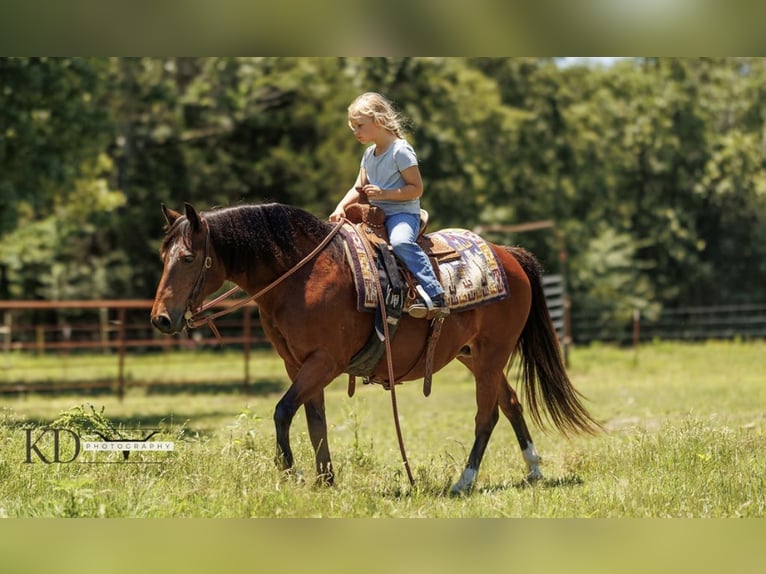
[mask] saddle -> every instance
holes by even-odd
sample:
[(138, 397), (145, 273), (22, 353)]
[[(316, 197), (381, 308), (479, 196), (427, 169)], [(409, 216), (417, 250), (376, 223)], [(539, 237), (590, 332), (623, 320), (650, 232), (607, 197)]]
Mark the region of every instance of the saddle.
[[(393, 339), (401, 313), (416, 299), (419, 286), (413, 276), (396, 262), (389, 244), (382, 210), (368, 204), (354, 204), (346, 209), (347, 224), (339, 231), (344, 238), (347, 259), (352, 270), (357, 293), (357, 307), (359, 311), (374, 311), (380, 313), (381, 302), (377, 293), (377, 283), (381, 286), (389, 335)], [(423, 233), (428, 214), (421, 213), (421, 233), (416, 241), (431, 260), (436, 274), (445, 291), (445, 300), (453, 312), (465, 311), (508, 296), (509, 292), (505, 270), (489, 244), (473, 232), (463, 229), (447, 229), (427, 234)], [(376, 314), (376, 324), (365, 347), (353, 357), (347, 371), (351, 375), (349, 394), (353, 393), (353, 375), (369, 376), (383, 355), (382, 317)], [(424, 394), (430, 393), (430, 378), (433, 353), (444, 318), (425, 317), (431, 319), (426, 348), (426, 376), (424, 380)]]
[[(358, 231), (362, 233), (370, 244), (381, 250), (386, 249), (390, 251), (390, 244), (387, 230), (385, 224), (385, 213), (379, 208), (371, 204), (357, 203), (346, 208), (346, 218), (356, 225)], [(439, 236), (426, 236), (425, 231), (428, 225), (429, 215), (426, 210), (420, 209), (420, 227), (416, 242), (431, 260), (436, 276), (440, 280), (439, 263), (460, 259), (460, 253)], [(400, 270), (408, 287), (406, 307), (417, 299), (417, 282), (413, 275), (405, 268), (401, 266)]]

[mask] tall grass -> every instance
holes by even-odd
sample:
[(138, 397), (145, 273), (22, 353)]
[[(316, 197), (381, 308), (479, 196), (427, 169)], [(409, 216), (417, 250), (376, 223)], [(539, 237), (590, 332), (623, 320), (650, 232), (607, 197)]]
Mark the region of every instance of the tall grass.
[[(334, 488), (313, 485), (313, 456), (302, 412), (294, 421), (291, 434), (297, 465), (304, 473), (283, 474), (274, 467), (273, 408), (287, 382), (278, 359), (270, 354), (259, 355), (257, 369), (269, 382), (263, 393), (256, 382), (248, 394), (227, 386), (226, 392), (155, 393), (148, 389), (133, 388), (122, 402), (110, 395), (7, 396), (0, 399), (0, 516), (180, 517), (754, 517), (766, 514), (766, 407), (766, 343), (721, 343), (687, 344), (644, 345), (638, 352), (601, 345), (572, 351), (570, 375), (594, 414), (605, 423), (607, 432), (597, 437), (566, 440), (554, 432), (531, 427), (546, 479), (531, 485), (524, 481), (525, 467), (509, 423), (499, 421), (482, 466), (476, 488), (471, 496), (452, 498), (446, 494), (461, 472), (473, 441), (474, 389), (470, 375), (457, 362), (435, 376), (432, 396), (424, 398), (418, 381), (397, 387), (402, 430), (417, 484), (411, 488), (402, 467), (391, 416), (390, 395), (379, 387), (359, 387), (354, 398), (347, 398), (344, 379), (336, 380), (327, 390), (329, 441), (338, 474)], [(160, 428), (162, 440), (175, 441), (175, 452), (121, 458), (121, 454), (84, 454), (71, 464), (25, 463), (25, 426), (46, 423), (87, 402), (120, 428)], [(80, 464), (88, 455), (114, 464)]]

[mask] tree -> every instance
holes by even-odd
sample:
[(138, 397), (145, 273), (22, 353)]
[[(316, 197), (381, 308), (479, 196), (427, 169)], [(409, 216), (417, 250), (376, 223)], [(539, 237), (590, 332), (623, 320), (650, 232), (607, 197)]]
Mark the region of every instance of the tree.
[(0, 204), (0, 235), (47, 214), (58, 205), (65, 201), (72, 189), (72, 182), (88, 169), (108, 144), (111, 124), (103, 104), (110, 94), (106, 61), (74, 58), (0, 58), (0, 127)]
[[(541, 58), (242, 58), (0, 59), (0, 272), (0, 295), (41, 298), (96, 296), (151, 297), (160, 271), (157, 251), (163, 234), (159, 203), (177, 207), (187, 200), (202, 210), (245, 202), (276, 201), (298, 205), (325, 216), (355, 179), (362, 150), (347, 128), (346, 107), (357, 94), (370, 90), (384, 92), (411, 121), (410, 136), (417, 150), (425, 184), (424, 207), (431, 210), (434, 227), (512, 224), (551, 218), (565, 237), (569, 253), (570, 289), (575, 310), (603, 310), (603, 317), (618, 324), (637, 307), (646, 313), (664, 306), (762, 300), (760, 285), (766, 281), (766, 179), (763, 174), (766, 65), (761, 59), (632, 59), (607, 67), (558, 67), (553, 60)], [(535, 252), (551, 271), (556, 269), (559, 246), (553, 233), (493, 236), (497, 241), (520, 243)]]

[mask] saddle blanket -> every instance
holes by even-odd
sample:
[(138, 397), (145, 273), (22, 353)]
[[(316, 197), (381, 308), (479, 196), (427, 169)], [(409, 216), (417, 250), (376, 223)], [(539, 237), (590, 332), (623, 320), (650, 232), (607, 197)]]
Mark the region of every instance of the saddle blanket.
[[(426, 235), (421, 245), (428, 244), (448, 247), (455, 256), (439, 259), (436, 271), (445, 293), (445, 300), (450, 309), (457, 311), (467, 310), (508, 296), (508, 284), (505, 270), (485, 240), (471, 231), (463, 229), (446, 229)], [(375, 280), (377, 273), (375, 262), (370, 260), (361, 237), (353, 225), (347, 224), (340, 230), (345, 242), (346, 255), (353, 272), (357, 294), (357, 307), (359, 311), (371, 311), (377, 308), (378, 300)], [(426, 249), (427, 253), (433, 262), (435, 256)]]

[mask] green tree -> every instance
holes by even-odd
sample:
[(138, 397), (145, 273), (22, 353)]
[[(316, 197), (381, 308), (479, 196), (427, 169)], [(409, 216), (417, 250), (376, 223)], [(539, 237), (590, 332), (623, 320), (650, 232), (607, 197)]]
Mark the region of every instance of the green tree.
[[(628, 60), (607, 68), (563, 67), (546, 58), (264, 58), (4, 58), (0, 65), (0, 297), (151, 297), (160, 271), (157, 254), (163, 222), (158, 209), (161, 202), (177, 208), (186, 200), (203, 209), (248, 202), (276, 201), (298, 205), (325, 216), (355, 179), (362, 150), (348, 130), (345, 107), (361, 91), (382, 91), (411, 119), (410, 136), (418, 153), (425, 184), (424, 206), (432, 212), (434, 227), (515, 224), (552, 218), (569, 251), (570, 288), (575, 311), (596, 312), (618, 325), (636, 308), (648, 313), (662, 306), (761, 301), (766, 272), (766, 178), (763, 174), (766, 64), (755, 58), (686, 59), (654, 58)], [(492, 236), (496, 241), (519, 243), (537, 253), (550, 271), (556, 271), (559, 246), (555, 233)]]
[(6, 232), (48, 214), (71, 193), (73, 182), (95, 162), (100, 153), (108, 146), (112, 126), (104, 105), (109, 96), (111, 87), (108, 78), (106, 61), (74, 58), (0, 58), (0, 181), (0, 236)]

